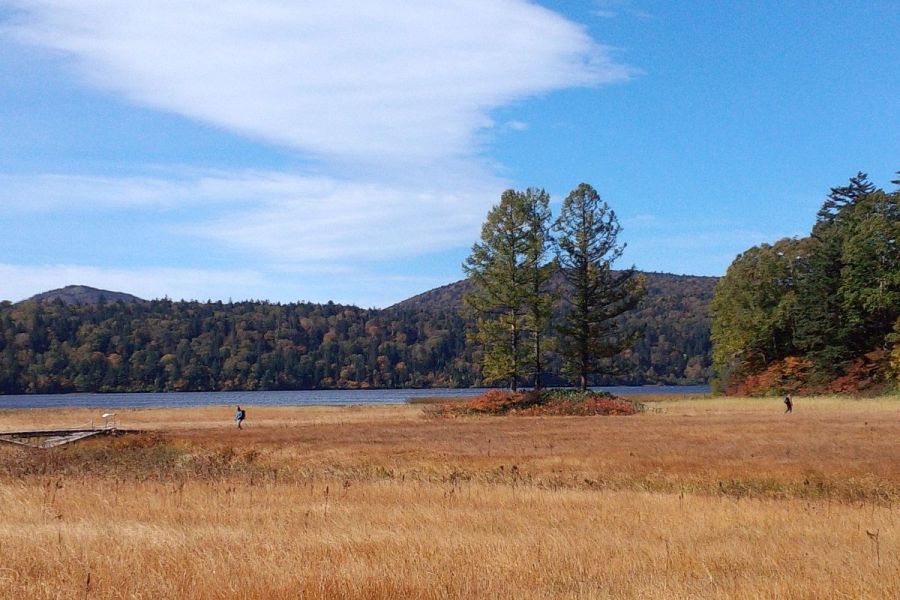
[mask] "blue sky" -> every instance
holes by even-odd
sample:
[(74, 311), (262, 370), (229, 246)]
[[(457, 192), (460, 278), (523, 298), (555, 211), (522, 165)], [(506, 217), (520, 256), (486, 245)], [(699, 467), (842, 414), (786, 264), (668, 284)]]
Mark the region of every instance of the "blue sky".
[(380, 307), (461, 277), (460, 267), (486, 214), (504, 188), (544, 187), (555, 205), (582, 180), (593, 184), (617, 212), (628, 247), (623, 262), (645, 270), (720, 276), (737, 253), (754, 244), (806, 233), (826, 192), (860, 170), (885, 188), (900, 165), (900, 6), (895, 2), (710, 2), (469, 0), (349, 2), (236, 1), (0, 0), (0, 298), (14, 300), (67, 284), (86, 284), (150, 297), (335, 301)]

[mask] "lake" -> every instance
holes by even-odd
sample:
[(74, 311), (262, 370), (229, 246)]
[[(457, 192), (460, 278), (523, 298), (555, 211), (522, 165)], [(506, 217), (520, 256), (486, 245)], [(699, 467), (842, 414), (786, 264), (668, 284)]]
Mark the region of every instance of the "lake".
[[(23, 408), (84, 407), (111, 408), (187, 407), (217, 405), (282, 406), (346, 405), (359, 404), (401, 404), (415, 398), (432, 397), (467, 397), (479, 395), (486, 389), (461, 389), (317, 390), (283, 391), (132, 393), (88, 394), (22, 395), (0, 396), (0, 409)], [(644, 394), (700, 394), (709, 393), (709, 386), (647, 386), (641, 387), (611, 386), (598, 388), (621, 396), (638, 396)]]

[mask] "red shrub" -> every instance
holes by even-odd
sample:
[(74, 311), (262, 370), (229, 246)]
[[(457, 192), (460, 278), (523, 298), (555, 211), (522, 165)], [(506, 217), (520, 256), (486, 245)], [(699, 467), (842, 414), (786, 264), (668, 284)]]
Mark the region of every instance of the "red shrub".
[(443, 403), (432, 408), (428, 411), (437, 416), (492, 415), (557, 416), (628, 415), (634, 414), (641, 411), (640, 404), (604, 393), (564, 394), (531, 391), (517, 392), (491, 390), (481, 395), (463, 402)]

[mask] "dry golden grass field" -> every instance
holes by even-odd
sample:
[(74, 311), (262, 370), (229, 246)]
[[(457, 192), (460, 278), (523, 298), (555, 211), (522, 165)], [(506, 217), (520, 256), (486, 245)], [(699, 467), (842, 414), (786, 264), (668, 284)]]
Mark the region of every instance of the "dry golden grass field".
[[(249, 408), (245, 430), (237, 431), (230, 419), (233, 407), (118, 411), (119, 426), (144, 429), (147, 433), (89, 440), (47, 451), (0, 444), (0, 598), (822, 598), (900, 598), (900, 396), (875, 399), (797, 398), (793, 415), (784, 415), (779, 399), (655, 399), (647, 413), (625, 417), (504, 417), (428, 418), (420, 406), (349, 408)], [(0, 430), (78, 425), (98, 418), (95, 410), (0, 410)]]

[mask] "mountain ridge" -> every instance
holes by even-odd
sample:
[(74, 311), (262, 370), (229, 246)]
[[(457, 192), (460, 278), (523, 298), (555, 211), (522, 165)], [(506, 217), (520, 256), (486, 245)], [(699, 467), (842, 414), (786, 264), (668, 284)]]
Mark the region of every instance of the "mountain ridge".
[[(410, 308), (421, 305), (432, 305), (438, 302), (442, 302), (451, 304), (458, 308), (463, 308), (463, 297), (472, 287), (468, 279), (464, 279), (434, 288), (400, 301), (382, 310)], [(647, 289), (658, 287), (664, 281), (678, 280), (683, 281), (708, 282), (714, 285), (720, 278), (716, 276), (688, 275), (649, 271), (635, 271), (645, 277)], [(551, 288), (562, 284), (558, 273), (552, 281)]]
[(127, 304), (147, 301), (129, 293), (106, 290), (83, 285), (69, 285), (60, 288), (39, 293), (22, 302), (52, 302), (58, 299), (65, 304), (79, 304), (94, 305), (102, 302), (123, 302)]

